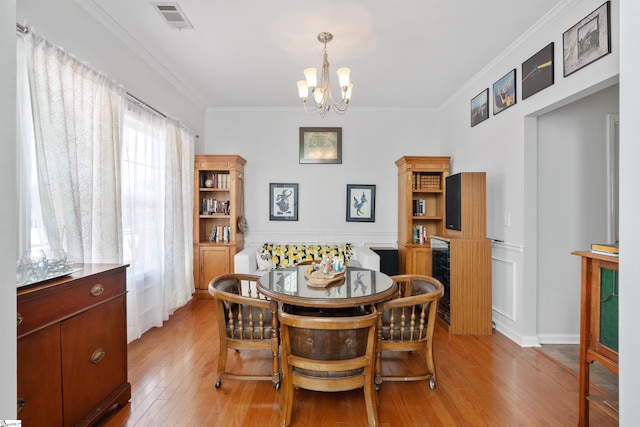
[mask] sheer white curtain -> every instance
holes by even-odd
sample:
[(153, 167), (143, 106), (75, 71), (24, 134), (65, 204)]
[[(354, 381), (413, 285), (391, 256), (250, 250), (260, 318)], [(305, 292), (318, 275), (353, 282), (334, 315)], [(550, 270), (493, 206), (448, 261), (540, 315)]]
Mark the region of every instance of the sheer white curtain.
[(123, 140), (122, 195), (125, 259), (131, 265), (128, 270), (128, 309), (129, 325), (128, 336), (130, 341), (139, 337), (147, 330), (155, 326), (161, 326), (173, 311), (187, 302), (193, 293), (192, 222), (191, 208), (193, 197), (193, 157), (194, 137), (192, 133), (169, 120), (163, 118), (132, 102), (128, 102), (125, 114)]
[(164, 314), (165, 320), (177, 308), (185, 304), (191, 297), (194, 291), (193, 270), (193, 215), (192, 215), (194, 195), (194, 175), (193, 171), (194, 159), (195, 134), (178, 123), (167, 119), (166, 172), (165, 193), (164, 278), (165, 282), (164, 293)]
[(40, 202), (49, 246), (53, 248), (66, 247), (69, 259), (82, 262), (122, 262), (122, 233), (120, 203), (120, 136), (125, 94), (124, 89), (32, 32), (24, 38), (29, 74)]
[[(21, 194), (21, 211), (25, 219), (22, 223), (22, 246), (28, 248), (34, 232), (28, 227), (42, 217), (49, 246), (65, 248), (71, 260), (85, 262), (125, 262), (131, 264), (127, 270), (128, 338), (131, 342), (153, 326), (161, 326), (173, 311), (186, 303), (194, 292), (192, 234), (194, 134), (175, 121), (155, 114), (131, 101), (121, 87), (37, 35), (31, 32), (17, 42), (21, 45), (18, 51), (20, 68), (28, 77), (29, 84), (20, 84), (18, 105), (19, 134), (25, 166), (22, 170), (21, 192), (40, 192), (39, 203), (29, 204), (29, 194)], [(29, 186), (29, 167), (37, 172), (37, 185)]]

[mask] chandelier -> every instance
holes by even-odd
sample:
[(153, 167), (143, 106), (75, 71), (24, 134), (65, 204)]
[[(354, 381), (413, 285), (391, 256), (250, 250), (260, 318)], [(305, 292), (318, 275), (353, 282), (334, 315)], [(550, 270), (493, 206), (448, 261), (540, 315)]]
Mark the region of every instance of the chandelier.
[(332, 109), (340, 115), (346, 112), (351, 95), (353, 84), (349, 82), (350, 69), (346, 67), (340, 68), (337, 71), (341, 93), (340, 101), (336, 102), (332, 93), (329, 80), (329, 65), (327, 51), (327, 44), (333, 39), (333, 35), (328, 32), (320, 32), (317, 37), (320, 42), (324, 44), (322, 51), (323, 55), (323, 60), (319, 84), (317, 79), (316, 68), (308, 68), (304, 70), (305, 80), (301, 80), (297, 82), (299, 95), (304, 105), (306, 111), (318, 111), (323, 118), (327, 112)]

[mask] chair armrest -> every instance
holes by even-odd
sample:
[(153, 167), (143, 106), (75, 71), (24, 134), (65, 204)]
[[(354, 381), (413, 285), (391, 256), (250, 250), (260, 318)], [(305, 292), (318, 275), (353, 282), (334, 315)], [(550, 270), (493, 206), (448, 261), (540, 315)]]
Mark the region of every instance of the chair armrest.
[(234, 273), (252, 274), (258, 270), (257, 262), (256, 257), (256, 253), (259, 247), (251, 246), (253, 247), (248, 247), (239, 252), (234, 255)]
[(357, 261), (364, 268), (376, 271), (380, 271), (380, 259), (379, 255), (370, 249), (366, 247), (360, 246), (354, 246), (352, 249), (353, 255), (353, 259)]

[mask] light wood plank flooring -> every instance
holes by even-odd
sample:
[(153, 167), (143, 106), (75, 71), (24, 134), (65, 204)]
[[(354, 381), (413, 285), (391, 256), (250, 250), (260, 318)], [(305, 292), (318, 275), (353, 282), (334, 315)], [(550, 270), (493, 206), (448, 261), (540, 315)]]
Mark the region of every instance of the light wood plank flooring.
[[(576, 426), (578, 419), (578, 377), (572, 370), (553, 360), (538, 349), (520, 347), (495, 330), (492, 336), (451, 336), (438, 326), (435, 341), (435, 354), (437, 373), (437, 388), (431, 391), (427, 382), (399, 383), (385, 382), (378, 393), (380, 402), (379, 419), (381, 427), (440, 426)], [(111, 411), (100, 423), (100, 427), (144, 426), (279, 426), (278, 391), (267, 381), (242, 381), (225, 379), (220, 390), (213, 387), (219, 347), (213, 300), (194, 300), (174, 314), (163, 328), (153, 329), (129, 345), (129, 379), (132, 385), (132, 399), (125, 407)], [(367, 426), (362, 392), (320, 393), (296, 390), (296, 401), (293, 409), (292, 426)], [(234, 352), (229, 355), (229, 367), (257, 372), (270, 372), (271, 362), (269, 352)], [(423, 363), (418, 354), (385, 355), (383, 362), (385, 370), (397, 372)], [(591, 422), (593, 426), (615, 426), (614, 422), (592, 411)]]

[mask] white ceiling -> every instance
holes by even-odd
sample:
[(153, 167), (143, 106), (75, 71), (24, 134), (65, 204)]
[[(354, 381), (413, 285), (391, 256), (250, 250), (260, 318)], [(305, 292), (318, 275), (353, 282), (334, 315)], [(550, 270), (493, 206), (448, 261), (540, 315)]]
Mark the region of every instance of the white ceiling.
[(322, 44), (317, 41), (317, 33), (328, 30), (335, 36), (327, 48), (335, 93), (337, 89), (336, 69), (344, 65), (351, 68), (351, 79), (354, 84), (351, 106), (361, 108), (436, 108), (558, 4), (561, 0), (327, 0), (314, 2), (297, 0), (180, 0), (178, 4), (195, 29), (172, 30), (154, 7), (151, 0), (76, 0), (90, 13), (144, 58), (197, 104), (202, 107), (234, 108), (291, 107), (300, 104), (295, 81), (303, 79), (302, 70), (307, 67), (320, 67)]

